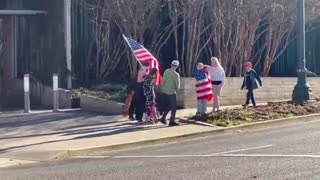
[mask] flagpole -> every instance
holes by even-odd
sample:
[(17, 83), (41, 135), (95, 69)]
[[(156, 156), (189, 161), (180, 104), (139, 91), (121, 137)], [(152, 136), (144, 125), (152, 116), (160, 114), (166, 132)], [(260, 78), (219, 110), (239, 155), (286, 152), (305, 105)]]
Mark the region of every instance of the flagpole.
[[(123, 37), (127, 44), (133, 53), (133, 49), (132, 49), (126, 36), (122, 34)], [(143, 66), (134, 53), (133, 54), (134, 56), (138, 62), (144, 72), (146, 73), (146, 71)]]

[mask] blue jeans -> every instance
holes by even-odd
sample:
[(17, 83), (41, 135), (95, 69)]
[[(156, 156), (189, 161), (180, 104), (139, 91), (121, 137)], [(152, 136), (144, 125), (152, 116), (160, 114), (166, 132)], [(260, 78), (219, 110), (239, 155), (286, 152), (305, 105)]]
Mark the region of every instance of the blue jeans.
[(207, 107), (208, 101), (206, 100), (198, 100), (197, 103), (197, 112), (203, 114), (207, 113)]

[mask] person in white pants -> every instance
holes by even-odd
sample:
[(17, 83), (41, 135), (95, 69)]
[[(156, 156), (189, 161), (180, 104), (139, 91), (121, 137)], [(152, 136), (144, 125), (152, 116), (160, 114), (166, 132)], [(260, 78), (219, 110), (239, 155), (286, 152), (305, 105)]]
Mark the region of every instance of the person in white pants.
[(218, 59), (219, 58), (213, 57), (211, 59), (211, 66), (207, 67), (209, 68), (210, 79), (211, 78), (212, 89), (214, 96), (213, 112), (218, 111), (220, 111), (220, 95), (225, 82), (226, 78), (225, 72)]

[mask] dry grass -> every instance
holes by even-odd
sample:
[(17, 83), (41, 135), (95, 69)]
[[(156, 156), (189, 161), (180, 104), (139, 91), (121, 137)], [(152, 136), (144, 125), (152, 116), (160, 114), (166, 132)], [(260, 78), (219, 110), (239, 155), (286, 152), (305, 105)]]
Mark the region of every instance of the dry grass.
[(316, 113), (320, 113), (320, 101), (315, 102), (307, 104), (303, 106), (299, 105), (295, 105), (290, 103), (282, 103), (271, 105), (260, 106), (256, 108), (244, 108), (226, 109), (215, 113), (211, 113), (204, 117), (195, 116), (190, 119), (204, 121), (218, 126), (227, 127), (254, 122), (258, 122), (271, 120), (290, 117), (295, 116), (300, 116), (312, 114)]

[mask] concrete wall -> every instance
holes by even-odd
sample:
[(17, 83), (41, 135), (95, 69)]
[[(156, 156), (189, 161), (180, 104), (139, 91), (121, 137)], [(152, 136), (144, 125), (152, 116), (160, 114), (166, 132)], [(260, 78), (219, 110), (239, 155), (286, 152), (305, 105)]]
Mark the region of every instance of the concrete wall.
[[(53, 73), (59, 73), (59, 87), (66, 87), (66, 76), (70, 73), (67, 69), (66, 62), (66, 56), (64, 36), (64, 0), (2, 0), (0, 3), (0, 8), (11, 9), (21, 9), (44, 10), (49, 12), (45, 15), (27, 16), (19, 16), (17, 19), (12, 16), (0, 16), (0, 38), (3, 44), (3, 51), (0, 55), (0, 105), (3, 109), (10, 108), (23, 108), (23, 82), (21, 81), (23, 74), (32, 74), (46, 84), (50, 84)], [(52, 90), (46, 86), (36, 87), (33, 88), (33, 96), (30, 103), (35, 105), (33, 106), (44, 105), (45, 108), (52, 107)], [(61, 108), (67, 108), (71, 107), (71, 93), (60, 90)], [(18, 25), (15, 30), (15, 21)], [(37, 103), (32, 102), (37, 101)]]
[[(258, 103), (263, 103), (269, 101), (288, 99), (291, 99), (292, 93), (297, 80), (296, 78), (271, 78), (262, 78), (263, 83), (263, 87), (255, 91), (255, 96)], [(221, 97), (221, 105), (237, 105), (245, 103), (246, 91), (240, 89), (243, 79), (241, 78), (227, 78)], [(195, 82), (194, 78), (182, 78), (181, 88), (178, 94), (178, 106), (184, 108), (192, 108), (196, 107), (197, 100), (196, 102)], [(308, 78), (307, 80), (312, 89), (313, 97), (320, 97), (320, 78)], [(210, 106), (212, 106), (213, 102), (210, 102)]]
[[(37, 82), (34, 82), (30, 83), (30, 89), (31, 103), (35, 103), (43, 107), (52, 109), (53, 107), (53, 89), (50, 87), (49, 87)], [(71, 91), (66, 90), (62, 89), (59, 89), (59, 109), (70, 109), (72, 106), (72, 95)]]
[(2, 54), (0, 51), (0, 106), (4, 109), (9, 108), (7, 109), (14, 108), (23, 108), (23, 89), (21, 92), (20, 90), (23, 86), (22, 80), (15, 79), (15, 73), (14, 69), (15, 65), (15, 51), (14, 49), (15, 45), (14, 43), (15, 37), (13, 29), (14, 23), (14, 17), (0, 17), (0, 38), (2, 42), (3, 47), (2, 48)]
[(7, 81), (3, 83), (0, 84), (3, 85), (4, 85), (0, 96), (0, 105), (2, 109), (14, 109), (18, 108), (19, 109), (23, 108), (24, 104), (24, 98), (23, 85), (23, 81), (22, 81), (18, 79), (12, 79), (9, 81)]
[(84, 95), (80, 97), (80, 106), (82, 110), (86, 111), (99, 112), (111, 114), (122, 114), (122, 112), (124, 104), (108, 100), (97, 98), (95, 97), (85, 96)]
[[(5, 88), (2, 88), (2, 93), (0, 101), (1, 108), (6, 109), (16, 108), (21, 109), (24, 107), (24, 99), (23, 80), (15, 79), (10, 80), (5, 82)], [(38, 82), (30, 82), (30, 97), (31, 109), (37, 107), (52, 109), (53, 107), (53, 89)], [(59, 89), (59, 109), (68, 109), (72, 108), (72, 95), (71, 91), (65, 90), (63, 89)]]

